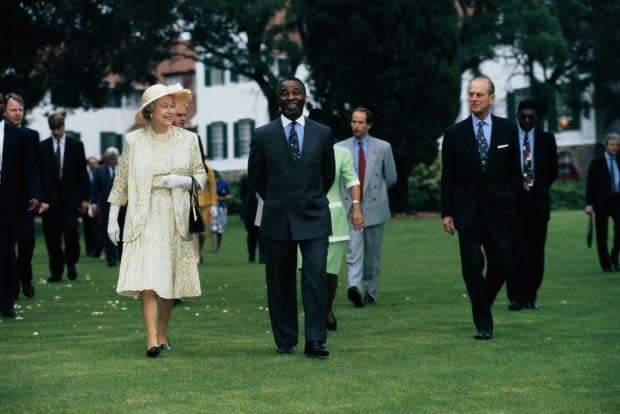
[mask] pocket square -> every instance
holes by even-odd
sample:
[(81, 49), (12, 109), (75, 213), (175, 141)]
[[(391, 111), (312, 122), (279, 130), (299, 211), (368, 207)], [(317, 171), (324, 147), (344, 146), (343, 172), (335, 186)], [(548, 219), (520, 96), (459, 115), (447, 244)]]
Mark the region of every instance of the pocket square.
[(509, 146), (509, 144), (505, 144), (501, 145), (499, 145), (498, 144), (497, 149), (500, 149), (505, 148)]

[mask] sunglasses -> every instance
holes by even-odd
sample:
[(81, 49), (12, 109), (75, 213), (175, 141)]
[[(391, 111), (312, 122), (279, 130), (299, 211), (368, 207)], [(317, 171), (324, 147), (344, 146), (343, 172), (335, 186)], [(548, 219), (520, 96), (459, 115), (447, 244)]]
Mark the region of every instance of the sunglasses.
[(60, 129), (65, 126), (63, 125), (65, 124), (59, 124), (57, 125), (51, 125), (49, 126), (51, 130), (55, 130)]
[(524, 120), (535, 121), (536, 119), (536, 115), (523, 114), (519, 114), (519, 119)]

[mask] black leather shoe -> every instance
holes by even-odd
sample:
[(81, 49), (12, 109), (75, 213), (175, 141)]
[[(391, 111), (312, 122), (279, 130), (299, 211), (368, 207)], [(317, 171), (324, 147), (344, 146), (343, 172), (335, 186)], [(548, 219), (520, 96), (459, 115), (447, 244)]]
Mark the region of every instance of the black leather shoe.
[(329, 352), (322, 343), (315, 341), (309, 342), (305, 345), (304, 353), (309, 356), (320, 357), (325, 357), (329, 356)]
[(365, 304), (374, 304), (376, 301), (376, 299), (367, 292), (365, 292), (363, 300), (364, 305)]
[(522, 310), (524, 307), (522, 303), (517, 301), (513, 301), (508, 305), (508, 309), (512, 311), (515, 311)]
[(154, 346), (150, 348), (146, 351), (146, 353), (147, 357), (152, 358), (157, 357), (160, 353), (160, 347), (158, 346)]
[(76, 280), (78, 275), (76, 270), (75, 267), (70, 267), (68, 270), (67, 275), (68, 279), (72, 281)]
[(22, 287), (22, 291), (25, 296), (31, 298), (35, 296), (35, 292), (34, 287), (31, 282)]
[(47, 280), (48, 283), (52, 283), (61, 282), (62, 279), (61, 276), (55, 275), (51, 275)]
[(15, 319), (17, 316), (15, 310), (11, 309), (5, 309), (0, 312), (3, 316), (4, 316), (8, 318)]
[(363, 307), (364, 305), (363, 303), (361, 294), (358, 288), (354, 286), (348, 288), (347, 292), (348, 298), (356, 307)]
[(160, 350), (163, 351), (171, 351), (172, 349), (170, 343), (170, 342), (167, 338), (166, 344), (163, 343), (159, 345)]
[(536, 302), (529, 302), (526, 304), (526, 308), (532, 310), (538, 310), (539, 308)]
[(475, 339), (480, 340), (490, 340), (492, 337), (492, 335), (490, 331), (479, 330), (474, 337)]
[(280, 354), (292, 354), (294, 351), (293, 346), (287, 345), (282, 345), (277, 347), (276, 352)]

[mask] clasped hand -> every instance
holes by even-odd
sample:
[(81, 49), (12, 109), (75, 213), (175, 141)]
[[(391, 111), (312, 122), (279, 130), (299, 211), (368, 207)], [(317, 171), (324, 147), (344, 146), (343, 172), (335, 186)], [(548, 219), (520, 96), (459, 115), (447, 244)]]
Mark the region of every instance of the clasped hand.
[(161, 184), (165, 187), (169, 189), (180, 187), (188, 190), (191, 186), (192, 180), (191, 182), (191, 177), (187, 176), (183, 176), (174, 174), (170, 174), (162, 177), (161, 180)]

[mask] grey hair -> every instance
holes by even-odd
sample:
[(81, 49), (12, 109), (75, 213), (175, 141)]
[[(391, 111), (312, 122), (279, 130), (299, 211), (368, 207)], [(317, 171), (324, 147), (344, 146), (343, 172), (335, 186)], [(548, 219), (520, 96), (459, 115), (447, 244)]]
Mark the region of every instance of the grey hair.
[[(485, 75), (479, 74), (472, 79), (470, 80), (469, 84), (470, 86), (473, 81), (480, 80), (487, 80), (489, 84), (489, 89), (488, 91), (489, 95), (493, 95), (495, 91), (495, 87), (493, 82), (489, 77)], [(469, 85), (468, 88), (469, 90)]]
[(105, 149), (103, 156), (106, 158), (112, 157), (117, 157), (120, 155), (119, 150), (115, 147), (112, 146)]
[(605, 146), (605, 148), (610, 140), (616, 141), (620, 141), (620, 135), (616, 133), (608, 133), (605, 137), (604, 141), (603, 142), (603, 146)]
[(149, 122), (152, 118), (152, 113), (154, 112), (156, 105), (157, 100), (153, 102), (152, 102), (145, 106), (145, 107), (142, 111), (143, 118)]

